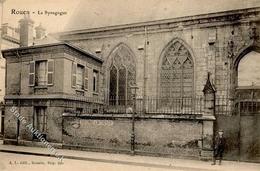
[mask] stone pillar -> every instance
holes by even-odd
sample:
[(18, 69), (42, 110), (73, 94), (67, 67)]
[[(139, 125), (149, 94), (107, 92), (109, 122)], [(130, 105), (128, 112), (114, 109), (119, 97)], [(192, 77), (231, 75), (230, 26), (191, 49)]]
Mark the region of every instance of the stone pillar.
[(203, 90), (204, 96), (204, 111), (203, 115), (202, 133), (202, 140), (201, 159), (204, 160), (211, 160), (213, 156), (213, 152), (214, 136), (214, 131), (215, 111), (215, 93), (216, 91), (213, 84), (211, 83), (210, 78), (210, 73), (208, 73), (208, 78)]
[(214, 116), (215, 114), (215, 93), (216, 91), (214, 85), (211, 83), (210, 78), (210, 73), (208, 73), (208, 76), (207, 81), (205, 85), (203, 90), (204, 96), (204, 115), (207, 116)]

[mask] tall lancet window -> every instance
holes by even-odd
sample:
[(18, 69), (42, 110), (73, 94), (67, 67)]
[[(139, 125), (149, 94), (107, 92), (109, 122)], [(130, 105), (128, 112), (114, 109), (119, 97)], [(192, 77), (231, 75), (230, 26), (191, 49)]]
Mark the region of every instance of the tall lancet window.
[(123, 45), (120, 45), (115, 51), (115, 52), (111, 54), (113, 55), (109, 73), (110, 77), (109, 82), (109, 104), (112, 105), (131, 105), (131, 88), (130, 88), (135, 82), (135, 74), (136, 76), (135, 69), (135, 65), (132, 54), (131, 53), (129, 49)]
[(164, 106), (171, 106), (172, 104), (172, 99), (178, 99), (191, 98), (193, 94), (193, 76), (194, 78), (193, 71), (193, 63), (190, 52), (188, 50), (181, 42), (177, 41), (174, 41), (168, 48), (167, 47), (163, 55), (160, 71), (160, 97), (162, 100)]

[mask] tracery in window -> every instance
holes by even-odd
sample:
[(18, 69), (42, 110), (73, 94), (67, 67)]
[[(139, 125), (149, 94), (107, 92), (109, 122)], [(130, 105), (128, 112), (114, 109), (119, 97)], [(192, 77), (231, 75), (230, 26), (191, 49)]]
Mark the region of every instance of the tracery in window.
[(191, 55), (188, 50), (183, 44), (178, 41), (177, 41), (173, 43), (166, 49), (166, 50), (162, 59), (162, 61), (160, 71), (160, 98), (161, 98), (164, 105), (168, 105), (170, 106), (172, 102), (172, 99), (176, 99), (191, 98), (193, 94), (193, 76), (194, 78), (193, 71), (193, 62), (191, 56)]
[(109, 94), (109, 104), (112, 105), (130, 105), (131, 103), (131, 87), (135, 82), (135, 75), (136, 77), (135, 68), (135, 64), (133, 60), (133, 56), (131, 54), (130, 50), (126, 47), (122, 45), (113, 53), (112, 62), (110, 67)]

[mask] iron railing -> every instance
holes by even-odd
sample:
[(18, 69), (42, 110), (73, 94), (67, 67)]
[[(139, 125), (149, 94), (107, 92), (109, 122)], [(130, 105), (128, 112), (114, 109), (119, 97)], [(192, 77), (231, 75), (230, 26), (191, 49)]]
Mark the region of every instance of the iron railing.
[[(205, 99), (202, 95), (201, 97), (185, 98), (160, 98), (148, 97), (144, 99), (139, 98), (127, 100), (119, 98), (112, 98), (110, 97), (109, 101), (105, 102), (99, 99), (93, 99), (87, 103), (81, 102), (75, 103), (72, 101), (67, 101), (67, 103), (62, 105), (65, 107), (68, 107), (82, 110), (83, 111), (78, 113), (93, 114), (125, 114), (129, 113), (134, 112), (142, 114), (203, 114), (205, 111)], [(215, 102), (213, 106), (216, 115), (223, 115), (246, 114), (260, 114), (260, 99), (240, 99), (238, 98), (234, 99), (218, 96), (215, 98)]]
[(215, 103), (215, 114), (218, 115), (233, 115), (240, 114), (244, 115), (249, 114), (260, 114), (260, 99), (254, 98), (240, 98), (240, 97), (232, 99), (232, 98), (221, 97), (217, 97)]
[(242, 100), (236, 101), (235, 106), (236, 111), (235, 109), (235, 111), (236, 113), (241, 115), (245, 115), (260, 114), (260, 99), (244, 99)]
[(145, 107), (145, 111), (146, 113), (150, 113), (171, 114), (201, 114), (203, 111), (204, 105), (204, 101), (202, 97), (191, 98), (185, 97), (187, 98), (149, 98), (149, 96), (146, 100)]
[[(79, 109), (83, 111), (78, 113), (93, 114), (125, 114), (133, 112), (145, 114), (203, 114), (205, 110), (205, 97), (185, 98), (156, 98), (148, 97), (144, 100), (145, 99), (136, 98), (136, 100), (122, 100), (118, 98), (114, 99), (110, 98), (108, 102), (106, 103), (100, 100), (95, 101), (90, 101), (87, 103), (81, 102), (75, 103), (71, 101), (67, 101), (67, 103), (61, 106)], [(252, 114), (260, 114), (260, 99), (232, 99), (218, 96), (215, 100), (214, 107), (216, 115)]]
[(108, 104), (104, 106), (104, 113), (126, 113), (129, 111), (126, 109), (130, 108), (137, 113), (154, 114), (202, 114), (204, 105), (204, 102), (203, 97), (189, 98), (158, 98), (148, 97), (145, 99), (136, 98), (136, 100), (123, 100), (119, 98), (114, 99), (110, 97)]

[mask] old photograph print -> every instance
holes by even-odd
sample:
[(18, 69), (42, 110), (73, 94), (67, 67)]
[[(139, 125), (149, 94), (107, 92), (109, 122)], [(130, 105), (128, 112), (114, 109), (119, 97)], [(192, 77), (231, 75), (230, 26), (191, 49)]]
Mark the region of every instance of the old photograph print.
[(131, 170), (150, 171), (166, 170), (181, 171), (260, 171), (260, 0), (81, 0), (0, 0), (0, 157), (0, 171), (58, 170), (111, 171)]

